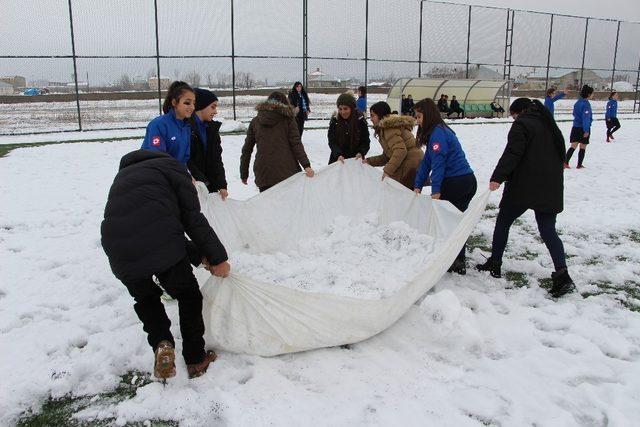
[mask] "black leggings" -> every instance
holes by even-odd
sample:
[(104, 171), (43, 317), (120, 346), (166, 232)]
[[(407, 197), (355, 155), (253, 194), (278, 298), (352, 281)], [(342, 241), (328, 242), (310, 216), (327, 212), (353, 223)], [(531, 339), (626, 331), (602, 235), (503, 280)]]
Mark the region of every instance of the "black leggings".
[[(165, 291), (178, 302), (180, 328), (183, 340), (183, 349), (182, 354), (186, 363), (191, 364), (200, 363), (204, 357), (204, 336), (205, 329), (202, 315), (203, 299), (198, 283), (193, 273), (189, 260), (185, 258), (167, 270), (156, 275)], [(162, 340), (167, 340), (175, 345), (170, 329), (171, 324), (160, 298), (163, 292), (150, 276), (138, 280), (122, 281), (135, 300), (134, 309), (142, 323), (150, 345), (154, 351)]]
[(302, 112), (296, 116), (296, 120), (298, 127), (300, 135), (301, 136), (303, 135), (306, 118), (306, 114)]
[[(470, 202), (477, 191), (477, 183), (474, 173), (459, 176), (446, 178), (442, 181), (440, 195), (440, 200), (447, 200), (462, 212), (466, 211)], [(458, 255), (457, 260), (465, 261), (466, 244), (465, 244)]]
[[(534, 211), (537, 224), (540, 235), (548, 249), (553, 261), (556, 270), (566, 267), (565, 254), (563, 244), (558, 235), (555, 226), (557, 214)], [(524, 208), (511, 206), (504, 206), (499, 209), (493, 236), (491, 259), (497, 262), (501, 262), (507, 243), (510, 228), (514, 221), (524, 213), (528, 208)]]
[(621, 127), (619, 120), (616, 118), (606, 119), (607, 133), (607, 135), (611, 135)]

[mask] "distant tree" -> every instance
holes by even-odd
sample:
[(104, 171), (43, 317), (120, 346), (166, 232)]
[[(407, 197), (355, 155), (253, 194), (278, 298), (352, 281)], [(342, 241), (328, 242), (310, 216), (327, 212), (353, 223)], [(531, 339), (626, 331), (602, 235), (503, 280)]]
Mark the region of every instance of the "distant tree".
[(127, 74), (123, 74), (120, 78), (118, 85), (121, 89), (125, 90), (129, 90), (133, 88), (133, 83), (129, 75)]
[(200, 85), (201, 77), (199, 73), (194, 70), (187, 72), (184, 77), (184, 80), (191, 85), (191, 86), (196, 87)]
[(255, 79), (253, 74), (249, 72), (243, 72), (241, 71), (236, 74), (236, 83), (237, 87), (244, 89), (249, 89), (255, 86)]

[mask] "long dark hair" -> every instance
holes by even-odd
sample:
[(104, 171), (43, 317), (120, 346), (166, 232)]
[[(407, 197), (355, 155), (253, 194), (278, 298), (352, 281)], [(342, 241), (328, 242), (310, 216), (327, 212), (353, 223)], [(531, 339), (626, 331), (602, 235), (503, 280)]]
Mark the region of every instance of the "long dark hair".
[(425, 98), (414, 105), (414, 111), (422, 113), (423, 119), (423, 123), (418, 123), (417, 142), (419, 146), (427, 146), (431, 134), (436, 126), (441, 125), (451, 130), (446, 124), (442, 118), (435, 102), (430, 98)]
[[(391, 114), (391, 109), (388, 103), (380, 101), (375, 103), (370, 107), (370, 111), (376, 114), (381, 121), (385, 117)], [(375, 136), (378, 137), (380, 128), (378, 123), (378, 125), (374, 126)]]
[(610, 100), (614, 98), (613, 97), (616, 93), (617, 95), (617, 91), (612, 91), (610, 94), (608, 99)]
[(185, 82), (181, 81), (175, 81), (170, 85), (163, 103), (162, 110), (164, 114), (167, 114), (172, 107), (173, 109), (172, 100), (179, 100), (185, 92), (191, 92), (195, 94), (194, 90), (190, 85)]

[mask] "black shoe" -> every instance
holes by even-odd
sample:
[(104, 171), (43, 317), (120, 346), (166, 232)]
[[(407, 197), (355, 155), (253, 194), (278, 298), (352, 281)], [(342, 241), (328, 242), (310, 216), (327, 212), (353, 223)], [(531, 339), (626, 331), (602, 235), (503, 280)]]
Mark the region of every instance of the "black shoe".
[(456, 273), (460, 275), (466, 275), (466, 265), (465, 261), (460, 259), (456, 259), (447, 271), (448, 272), (452, 272)]
[(488, 271), (492, 277), (497, 278), (501, 278), (501, 262), (495, 262), (492, 258), (488, 258), (484, 264), (479, 264), (475, 266), (478, 271)]
[(552, 279), (553, 285), (549, 292), (553, 298), (558, 298), (562, 296), (575, 290), (575, 285), (570, 277), (566, 268), (562, 269), (552, 273)]

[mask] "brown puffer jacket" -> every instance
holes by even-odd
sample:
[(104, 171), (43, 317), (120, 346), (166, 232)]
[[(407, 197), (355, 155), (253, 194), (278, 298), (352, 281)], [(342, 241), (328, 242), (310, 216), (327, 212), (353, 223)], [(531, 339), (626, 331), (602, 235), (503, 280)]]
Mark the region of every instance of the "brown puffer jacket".
[(254, 146), (257, 145), (257, 151), (254, 163), (255, 184), (259, 187), (269, 187), (277, 184), (295, 174), (301, 170), (300, 164), (303, 168), (310, 167), (310, 163), (303, 146), (291, 106), (272, 101), (266, 101), (255, 106), (258, 114), (250, 123), (242, 150), (240, 165), (240, 175), (242, 180), (246, 180), (249, 175), (249, 165)]
[(416, 174), (424, 155), (423, 151), (418, 146), (412, 131), (415, 124), (415, 119), (410, 116), (389, 115), (380, 121), (377, 127), (379, 141), (383, 150), (383, 154), (367, 158), (367, 162), (372, 166), (384, 166), (383, 170), (388, 176), (401, 183), (409, 189), (413, 189)]

